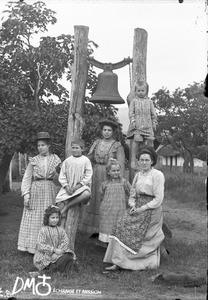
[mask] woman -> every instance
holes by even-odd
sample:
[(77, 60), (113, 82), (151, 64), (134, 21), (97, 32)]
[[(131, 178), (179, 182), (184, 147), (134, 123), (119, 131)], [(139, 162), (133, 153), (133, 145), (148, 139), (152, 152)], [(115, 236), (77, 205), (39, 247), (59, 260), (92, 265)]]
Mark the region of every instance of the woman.
[(109, 119), (104, 119), (99, 122), (100, 127), (102, 136), (102, 139), (98, 139), (94, 142), (89, 151), (88, 156), (91, 161), (93, 166), (92, 187), (92, 196), (90, 200), (89, 205), (87, 205), (83, 214), (82, 222), (80, 226), (80, 230), (89, 234), (90, 234), (93, 239), (99, 235), (99, 213), (101, 200), (99, 191), (101, 184), (106, 178), (106, 166), (110, 158), (114, 158), (117, 159), (121, 167), (120, 173), (122, 177), (124, 176), (125, 166), (125, 156), (124, 149), (121, 144), (113, 138), (113, 134), (118, 127), (117, 123)]
[(21, 188), (21, 192), (24, 199), (24, 206), (22, 218), (20, 228), (18, 240), (18, 249), (21, 251), (27, 251), (34, 255), (37, 241), (38, 233), (41, 227), (45, 209), (50, 205), (55, 204), (55, 200), (57, 193), (57, 189), (54, 183), (53, 184), (53, 179), (56, 173), (56, 168), (60, 165), (61, 161), (57, 155), (50, 153), (51, 138), (47, 132), (39, 132), (37, 135), (37, 146), (39, 153), (39, 155), (29, 159), (29, 163), (23, 177)]
[(112, 235), (110, 235), (109, 244), (104, 258), (104, 262), (114, 264), (111, 266), (105, 269), (111, 271), (119, 268), (134, 270), (142, 270), (147, 268), (152, 269), (158, 267), (160, 262), (160, 245), (164, 238), (162, 227), (163, 218), (162, 205), (164, 194), (164, 176), (162, 172), (153, 168), (157, 161), (157, 154), (151, 146), (145, 145), (140, 149), (137, 157), (141, 170), (136, 174), (132, 184), (129, 201), (128, 201), (130, 209), (127, 209), (123, 216), (116, 223), (113, 228)]

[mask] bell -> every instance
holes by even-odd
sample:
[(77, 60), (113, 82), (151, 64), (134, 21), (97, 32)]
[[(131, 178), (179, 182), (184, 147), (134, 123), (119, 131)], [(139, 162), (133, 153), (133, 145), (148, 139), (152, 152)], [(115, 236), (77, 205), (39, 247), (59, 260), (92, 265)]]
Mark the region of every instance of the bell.
[(96, 103), (113, 104), (121, 104), (125, 103), (124, 99), (122, 98), (121, 97), (118, 91), (118, 76), (110, 70), (104, 70), (103, 72), (98, 75), (98, 80), (96, 90), (95, 92), (89, 101), (92, 102)]

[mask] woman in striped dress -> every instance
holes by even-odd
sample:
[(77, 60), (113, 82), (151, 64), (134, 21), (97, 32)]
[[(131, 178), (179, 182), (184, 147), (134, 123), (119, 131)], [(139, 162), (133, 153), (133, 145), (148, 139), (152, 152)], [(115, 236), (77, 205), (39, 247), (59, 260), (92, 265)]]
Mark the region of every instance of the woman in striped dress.
[(35, 250), (37, 241), (38, 233), (42, 225), (43, 217), (45, 209), (50, 205), (55, 204), (55, 200), (57, 193), (57, 188), (53, 181), (53, 179), (56, 173), (56, 169), (61, 162), (60, 158), (56, 155), (50, 153), (50, 146), (51, 138), (47, 132), (40, 132), (37, 136), (37, 146), (39, 153), (39, 155), (29, 159), (29, 163), (23, 177), (21, 188), (21, 192), (24, 199), (24, 206), (22, 218), (20, 226), (18, 241), (18, 250), (23, 251), (27, 251), (33, 254), (35, 253)]

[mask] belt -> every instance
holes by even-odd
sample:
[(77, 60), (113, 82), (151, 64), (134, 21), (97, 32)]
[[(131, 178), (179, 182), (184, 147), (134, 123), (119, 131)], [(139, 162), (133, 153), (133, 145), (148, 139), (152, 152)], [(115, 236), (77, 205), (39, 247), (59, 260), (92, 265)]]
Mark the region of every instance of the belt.
[(138, 194), (140, 196), (144, 197), (144, 196), (148, 197), (155, 198), (155, 196), (146, 194), (147, 193), (142, 193)]
[(53, 181), (52, 180), (54, 179), (52, 178), (38, 178), (34, 179), (34, 181), (47, 180)]

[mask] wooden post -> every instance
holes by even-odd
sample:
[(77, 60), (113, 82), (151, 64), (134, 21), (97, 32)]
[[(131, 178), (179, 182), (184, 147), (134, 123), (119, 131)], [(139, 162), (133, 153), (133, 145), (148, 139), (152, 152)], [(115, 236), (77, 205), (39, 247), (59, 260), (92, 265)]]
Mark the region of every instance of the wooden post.
[(12, 189), (12, 170), (13, 160), (11, 160), (9, 168), (9, 187), (11, 191)]
[(17, 175), (21, 176), (22, 165), (21, 164), (21, 154), (22, 153), (18, 152), (18, 166), (19, 174)]
[[(130, 93), (127, 98), (127, 100), (128, 106), (136, 93), (134, 93), (136, 81), (138, 80), (142, 80), (146, 81), (146, 68), (147, 48), (147, 31), (141, 28), (135, 28), (134, 31), (133, 53), (132, 74), (132, 85)], [(131, 158), (132, 140), (130, 143), (130, 147), (129, 168), (129, 180), (131, 183), (134, 177), (135, 169), (134, 171), (131, 167)]]
[(71, 152), (71, 141), (75, 138), (81, 138), (84, 124), (83, 117), (84, 100), (86, 87), (88, 68), (87, 58), (87, 54), (88, 36), (89, 28), (85, 26), (74, 26), (75, 33), (74, 52), (74, 63), (72, 67), (72, 80), (71, 91), (69, 112), (67, 133), (66, 140), (66, 146), (65, 151), (66, 157), (70, 156)]

